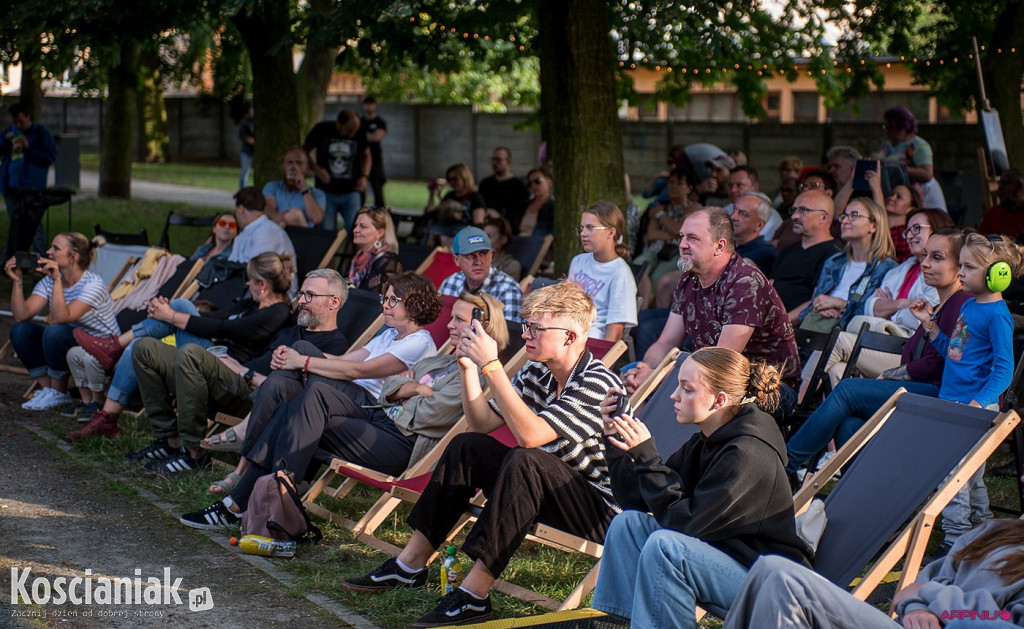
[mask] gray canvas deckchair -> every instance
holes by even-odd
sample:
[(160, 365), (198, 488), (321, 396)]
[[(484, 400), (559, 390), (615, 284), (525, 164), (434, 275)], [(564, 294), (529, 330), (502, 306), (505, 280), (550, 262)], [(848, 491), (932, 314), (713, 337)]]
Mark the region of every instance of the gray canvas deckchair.
[[(851, 593), (864, 601), (900, 559), (904, 560), (898, 590), (915, 580), (937, 516), (1021, 420), (1015, 412), (997, 412), (908, 393), (899, 390), (826, 466), (807, 482), (793, 499), (798, 513), (805, 509), (818, 489), (857, 454), (824, 502), (828, 522), (813, 561), (815, 570), (840, 587), (848, 587), (881, 551), (880, 555)], [(886, 544), (898, 532), (895, 541)]]

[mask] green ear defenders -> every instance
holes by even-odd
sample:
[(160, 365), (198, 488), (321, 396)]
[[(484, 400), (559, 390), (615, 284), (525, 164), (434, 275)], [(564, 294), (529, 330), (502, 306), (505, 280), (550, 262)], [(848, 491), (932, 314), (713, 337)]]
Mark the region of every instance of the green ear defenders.
[[(1000, 293), (1006, 290), (1010, 285), (1012, 278), (1012, 273), (1010, 265), (1007, 262), (999, 260), (989, 266), (986, 275), (986, 285), (989, 290), (993, 292)], [(995, 252), (995, 243), (1002, 243), (1002, 237), (997, 234), (990, 234), (985, 236), (990, 242), (991, 247)]]

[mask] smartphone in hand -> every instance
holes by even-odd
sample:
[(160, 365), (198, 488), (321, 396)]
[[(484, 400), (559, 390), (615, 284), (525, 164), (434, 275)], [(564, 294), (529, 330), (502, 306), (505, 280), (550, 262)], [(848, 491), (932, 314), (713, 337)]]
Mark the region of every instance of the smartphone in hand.
[(878, 172), (878, 161), (866, 159), (859, 159), (856, 163), (854, 176), (852, 186), (853, 189), (857, 190), (870, 191), (871, 187), (865, 176), (867, 172), (872, 171)]

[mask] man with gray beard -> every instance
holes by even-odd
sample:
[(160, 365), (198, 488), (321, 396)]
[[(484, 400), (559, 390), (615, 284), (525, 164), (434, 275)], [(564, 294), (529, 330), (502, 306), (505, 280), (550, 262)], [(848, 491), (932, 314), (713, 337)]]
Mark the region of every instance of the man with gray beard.
[[(331, 269), (318, 269), (308, 273), (297, 295), (297, 325), (282, 329), (268, 346), (263, 355), (243, 364), (228, 356), (218, 357), (204, 348), (190, 344), (178, 349), (162, 343), (149, 343), (142, 354), (133, 356), (143, 403), (150, 417), (177, 417), (179, 434), (198, 434), (201, 439), (208, 418), (217, 410), (229, 411), (232, 415), (243, 416), (252, 408), (250, 396), (271, 371), (270, 361), (273, 350), (283, 345), (290, 346), (299, 340), (309, 341), (326, 354), (343, 354), (351, 343), (337, 327), (337, 314), (347, 299), (347, 285), (338, 272)], [(176, 410), (173, 402), (176, 397), (178, 401)]]
[(781, 300), (769, 281), (759, 269), (736, 253), (734, 228), (728, 214), (722, 208), (706, 207), (693, 212), (685, 218), (681, 230), (679, 269), (683, 272), (674, 294), (669, 318), (657, 341), (648, 349), (642, 361), (625, 373), (625, 384), (631, 392), (651, 375), (652, 368), (674, 347), (681, 347), (688, 339), (694, 350), (711, 346), (728, 347), (742, 354), (750, 360), (766, 362), (778, 368), (784, 378), (782, 409), (787, 415), (796, 401), (794, 387), (799, 375), (799, 362), (793, 329)]

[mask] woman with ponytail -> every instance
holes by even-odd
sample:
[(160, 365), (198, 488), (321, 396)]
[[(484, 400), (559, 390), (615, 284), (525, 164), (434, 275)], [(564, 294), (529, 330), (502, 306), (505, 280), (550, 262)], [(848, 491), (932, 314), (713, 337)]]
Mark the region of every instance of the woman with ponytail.
[[(79, 328), (91, 334), (106, 335), (119, 333), (110, 295), (102, 278), (88, 270), (96, 255), (96, 249), (105, 243), (100, 236), (91, 241), (79, 232), (63, 232), (54, 237), (50, 249), (35, 262), (35, 271), (44, 275), (27, 299), (23, 293), (23, 273), (14, 256), (4, 266), (5, 273), (12, 280), (11, 310), (16, 323), (10, 331), (10, 340), (18, 356), (40, 388), (31, 399), (21, 406), (28, 410), (44, 410), (53, 409), (72, 402), (67, 390), (70, 369), (66, 357), (68, 350), (76, 345), (74, 330)], [(50, 323), (46, 324), (32, 320), (48, 308)]]
[(784, 469), (786, 444), (770, 413), (779, 405), (781, 377), (777, 368), (759, 363), (751, 365), (745, 357), (729, 348), (709, 347), (695, 352), (680, 366), (677, 389), (672, 396), (677, 423), (695, 425), (700, 429), (676, 452), (663, 462), (646, 426), (628, 415), (612, 417), (616, 396), (610, 395), (601, 405), (607, 445), (606, 451), (615, 499), (624, 511), (613, 519), (605, 539), (605, 548), (592, 607), (631, 620), (631, 627), (696, 627), (695, 606), (702, 603), (729, 608), (751, 566), (762, 554), (780, 555), (807, 566), (811, 551), (796, 533), (792, 497)]
[(627, 326), (635, 326), (637, 322), (637, 286), (629, 264), (630, 254), (629, 249), (625, 242), (625, 219), (620, 209), (613, 203), (601, 201), (583, 210), (577, 232), (580, 236), (585, 253), (576, 256), (571, 262), (568, 279), (581, 287), (593, 301), (598, 313), (589, 331), (589, 337), (617, 341), (621, 339)]

